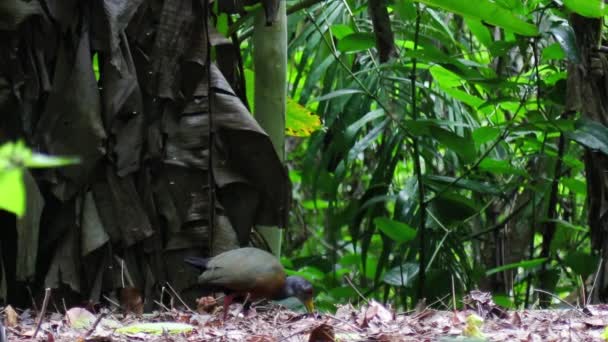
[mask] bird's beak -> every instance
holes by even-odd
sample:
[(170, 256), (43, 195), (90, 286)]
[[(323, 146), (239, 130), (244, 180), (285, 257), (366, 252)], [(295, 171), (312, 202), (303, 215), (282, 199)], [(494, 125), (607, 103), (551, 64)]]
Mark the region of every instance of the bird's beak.
[(311, 298), (307, 299), (303, 302), (303, 303), (309, 313), (312, 313), (314, 310), (314, 306), (313, 299)]

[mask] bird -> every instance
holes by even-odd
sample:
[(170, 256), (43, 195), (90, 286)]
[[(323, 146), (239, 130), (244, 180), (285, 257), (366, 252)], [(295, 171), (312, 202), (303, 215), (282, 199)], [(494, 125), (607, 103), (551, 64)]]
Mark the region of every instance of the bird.
[(278, 300), (295, 297), (303, 303), (309, 313), (314, 312), (313, 295), (313, 286), (309, 281), (299, 276), (287, 276), (283, 267), (275, 256), (261, 249), (250, 247), (245, 247), (227, 251), (210, 258), (204, 258), (192, 256), (183, 259), (186, 263), (202, 271), (198, 278), (198, 284), (214, 290), (218, 290), (225, 293), (223, 305), (224, 311), (222, 319), (226, 320), (228, 308), (235, 297), (249, 296), (250, 300), (266, 299)]

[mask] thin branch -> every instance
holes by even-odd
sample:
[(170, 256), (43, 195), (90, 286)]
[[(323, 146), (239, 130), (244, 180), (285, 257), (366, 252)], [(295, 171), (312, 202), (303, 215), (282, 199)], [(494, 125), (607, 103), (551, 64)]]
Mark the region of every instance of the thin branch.
[(34, 339), (35, 339), (41, 327), (42, 322), (47, 309), (51, 294), (51, 290), (50, 288), (46, 288), (41, 311), (40, 311), (37, 323), (36, 328), (32, 337)]

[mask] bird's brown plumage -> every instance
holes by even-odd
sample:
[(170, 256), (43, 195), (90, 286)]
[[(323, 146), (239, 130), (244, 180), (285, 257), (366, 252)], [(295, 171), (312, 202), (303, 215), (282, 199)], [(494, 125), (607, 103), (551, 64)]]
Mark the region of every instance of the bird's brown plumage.
[(283, 267), (275, 256), (265, 251), (255, 248), (247, 247), (228, 251), (208, 259), (193, 257), (187, 257), (184, 261), (198, 268), (202, 271), (198, 279), (199, 284), (206, 287), (218, 289), (226, 293), (224, 301), (225, 314), (233, 297), (249, 295), (252, 300), (265, 298), (270, 299), (283, 299), (289, 297), (297, 297), (306, 307), (310, 311), (314, 310), (312, 301), (313, 291), (312, 285), (303, 278), (295, 276), (287, 277)]

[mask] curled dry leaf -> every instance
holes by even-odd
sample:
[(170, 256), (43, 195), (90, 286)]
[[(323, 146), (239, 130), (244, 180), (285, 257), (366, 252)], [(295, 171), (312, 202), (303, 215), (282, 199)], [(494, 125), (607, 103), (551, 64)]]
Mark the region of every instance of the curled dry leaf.
[(11, 305), (7, 305), (4, 311), (5, 315), (5, 325), (9, 327), (13, 327), (17, 326), (19, 320), (19, 316), (17, 312), (15, 311)]
[(393, 319), (393, 314), (389, 310), (379, 303), (372, 300), (369, 305), (365, 310), (363, 314), (357, 319), (357, 323), (362, 327), (366, 327), (370, 321), (376, 318), (383, 322), (387, 322)]
[(217, 306), (217, 302), (215, 298), (211, 296), (205, 296), (207, 297), (202, 297), (198, 299), (197, 300), (197, 312), (202, 314), (203, 313), (212, 313), (216, 307)]
[(321, 324), (312, 330), (309, 338), (309, 342), (332, 342), (336, 341), (333, 327), (327, 324)]
[(87, 329), (94, 323), (96, 319), (95, 315), (83, 308), (74, 307), (67, 311), (65, 316), (68, 323), (70, 327), (77, 329)]

